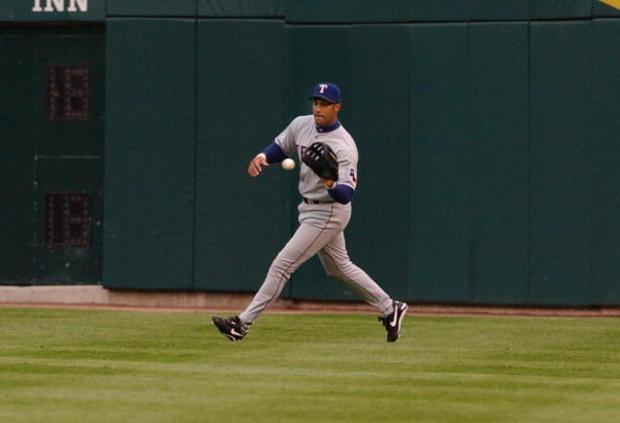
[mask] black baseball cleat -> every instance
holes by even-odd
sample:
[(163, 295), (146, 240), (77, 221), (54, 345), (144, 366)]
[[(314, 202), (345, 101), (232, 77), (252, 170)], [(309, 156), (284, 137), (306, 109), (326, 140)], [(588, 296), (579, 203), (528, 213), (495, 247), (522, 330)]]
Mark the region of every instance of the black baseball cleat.
[(249, 326), (240, 320), (239, 316), (234, 316), (227, 318), (222, 318), (216, 316), (212, 318), (212, 322), (218, 329), (221, 333), (231, 341), (238, 341), (242, 340), (249, 330)]
[(387, 342), (395, 342), (399, 339), (401, 328), (402, 321), (405, 316), (408, 308), (408, 304), (398, 301), (393, 302), (394, 311), (390, 314), (383, 317), (378, 317), (379, 321), (381, 321), (386, 329), (387, 333)]

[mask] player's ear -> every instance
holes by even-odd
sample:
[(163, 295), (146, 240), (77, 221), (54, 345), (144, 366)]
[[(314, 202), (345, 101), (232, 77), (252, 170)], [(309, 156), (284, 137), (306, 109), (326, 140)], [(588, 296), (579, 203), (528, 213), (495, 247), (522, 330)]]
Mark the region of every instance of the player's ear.
[(342, 105), (341, 107), (341, 103), (336, 103), (335, 106), (336, 106), (335, 108), (336, 112), (340, 112)]

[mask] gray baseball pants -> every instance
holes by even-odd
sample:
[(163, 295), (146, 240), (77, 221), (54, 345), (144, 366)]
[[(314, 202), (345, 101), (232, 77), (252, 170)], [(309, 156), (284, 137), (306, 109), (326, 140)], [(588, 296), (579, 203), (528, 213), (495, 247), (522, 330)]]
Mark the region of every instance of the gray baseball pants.
[(385, 316), (393, 311), (392, 300), (382, 288), (361, 269), (351, 262), (347, 251), (343, 232), (351, 217), (351, 204), (344, 205), (336, 203), (307, 204), (303, 202), (298, 206), (300, 227), (273, 261), (262, 285), (247, 308), (239, 315), (240, 319), (248, 324), (254, 322), (267, 307), (279, 297), (286, 283), (298, 267), (318, 253), (321, 262), (327, 274), (337, 278), (352, 288), (363, 300), (372, 305)]

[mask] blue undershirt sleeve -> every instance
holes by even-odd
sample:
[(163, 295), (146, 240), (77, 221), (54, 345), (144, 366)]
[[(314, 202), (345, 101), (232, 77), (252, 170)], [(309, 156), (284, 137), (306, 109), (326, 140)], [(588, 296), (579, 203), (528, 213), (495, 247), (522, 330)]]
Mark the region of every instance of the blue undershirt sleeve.
[(280, 162), (286, 158), (287, 156), (277, 144), (274, 142), (269, 145), (262, 151), (266, 156), (268, 163), (273, 163)]
[(342, 204), (346, 204), (350, 202), (354, 194), (355, 190), (347, 185), (341, 184), (337, 184), (335, 188), (328, 190), (329, 195), (337, 202)]

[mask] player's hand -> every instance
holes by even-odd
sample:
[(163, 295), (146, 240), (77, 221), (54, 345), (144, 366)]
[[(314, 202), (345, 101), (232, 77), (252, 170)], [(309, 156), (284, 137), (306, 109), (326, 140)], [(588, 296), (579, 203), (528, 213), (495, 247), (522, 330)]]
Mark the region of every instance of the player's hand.
[(329, 189), (333, 188), (333, 187), (336, 182), (330, 179), (321, 178), (320, 177), (321, 181), (325, 187)]
[(269, 166), (266, 157), (264, 153), (260, 153), (253, 158), (250, 162), (248, 166), (248, 174), (252, 177), (258, 176), (261, 172), (263, 166)]

